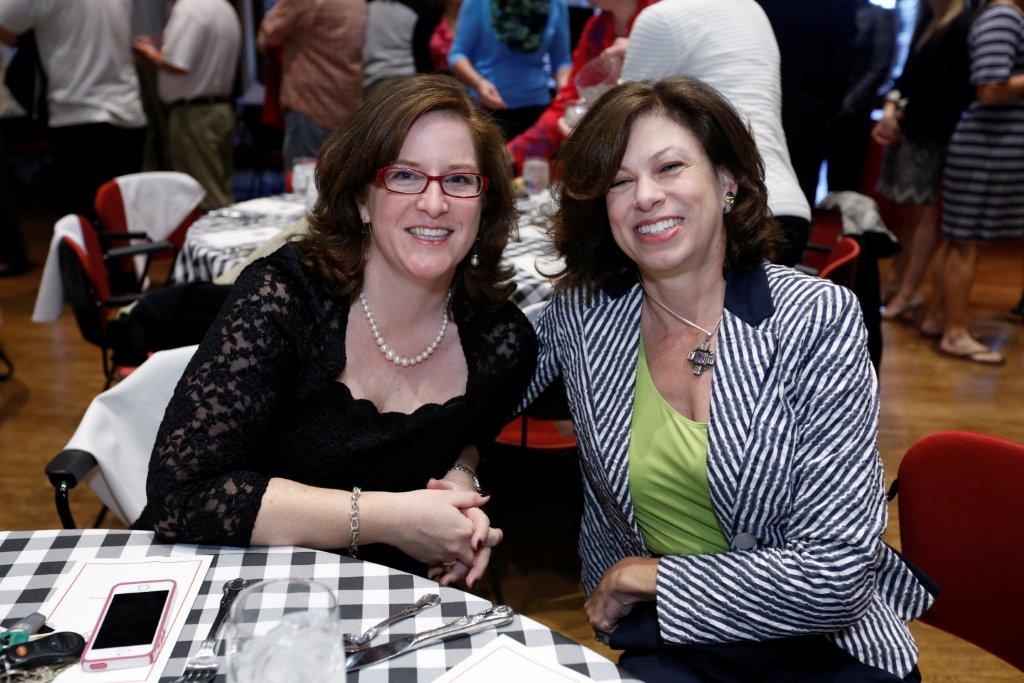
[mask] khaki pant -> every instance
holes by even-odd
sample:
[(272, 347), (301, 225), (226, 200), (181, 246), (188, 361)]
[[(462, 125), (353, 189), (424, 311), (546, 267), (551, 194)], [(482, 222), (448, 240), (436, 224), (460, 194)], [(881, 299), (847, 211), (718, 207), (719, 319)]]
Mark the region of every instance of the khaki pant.
[(168, 116), (168, 154), (173, 169), (191, 175), (203, 186), (207, 194), (202, 204), (203, 210), (212, 210), (234, 202), (232, 186), (235, 121), (232, 106), (226, 103), (208, 104), (184, 104), (171, 107)]

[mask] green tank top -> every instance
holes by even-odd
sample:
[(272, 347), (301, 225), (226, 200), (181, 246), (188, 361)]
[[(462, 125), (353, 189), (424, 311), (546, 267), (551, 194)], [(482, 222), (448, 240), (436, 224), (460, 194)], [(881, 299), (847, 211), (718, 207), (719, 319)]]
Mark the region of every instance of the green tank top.
[(691, 420), (681, 415), (660, 395), (651, 377), (641, 334), (629, 453), (629, 487), (637, 521), (648, 549), (659, 555), (712, 554), (728, 550), (728, 544), (712, 507), (707, 472), (708, 424)]

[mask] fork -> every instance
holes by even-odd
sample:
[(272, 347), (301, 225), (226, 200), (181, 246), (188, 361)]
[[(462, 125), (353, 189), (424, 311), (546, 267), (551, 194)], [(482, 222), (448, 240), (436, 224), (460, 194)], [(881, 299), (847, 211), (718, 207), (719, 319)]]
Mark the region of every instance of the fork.
[(224, 584), (222, 597), (217, 614), (207, 636), (202, 642), (197, 652), (188, 659), (184, 670), (175, 683), (205, 683), (214, 679), (218, 669), (218, 662), (216, 654), (219, 632), (225, 620), (230, 607), (238, 593), (252, 582), (237, 577)]

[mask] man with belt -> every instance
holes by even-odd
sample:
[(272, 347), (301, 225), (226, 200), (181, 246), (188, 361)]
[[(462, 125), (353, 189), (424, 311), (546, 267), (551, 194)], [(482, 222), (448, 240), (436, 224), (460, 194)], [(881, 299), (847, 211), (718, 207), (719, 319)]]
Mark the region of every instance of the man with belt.
[(134, 47), (159, 69), (157, 88), (160, 98), (168, 107), (168, 155), (173, 169), (193, 176), (207, 191), (202, 207), (207, 210), (225, 206), (233, 201), (232, 184), (235, 119), (230, 97), (238, 65), (241, 42), (241, 24), (229, 0), (173, 0), (172, 10), (163, 34), (162, 49), (150, 36), (139, 36)]
[(139, 84), (131, 56), (130, 1), (125, 0), (0, 0), (0, 42), (15, 45), (18, 34), (34, 29), (41, 62), (48, 79), (47, 96), (54, 178), (51, 184), (59, 212), (91, 214), (94, 196), (99, 185), (115, 176), (138, 171), (141, 165), (146, 122), (139, 94)]

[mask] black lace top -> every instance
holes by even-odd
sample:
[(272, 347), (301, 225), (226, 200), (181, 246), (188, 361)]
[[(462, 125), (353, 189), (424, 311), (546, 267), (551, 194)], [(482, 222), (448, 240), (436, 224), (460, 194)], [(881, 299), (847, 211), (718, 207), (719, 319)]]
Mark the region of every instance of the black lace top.
[[(147, 505), (133, 527), (154, 531), (171, 541), (247, 546), (269, 478), (280, 477), (319, 487), (397, 491), (424, 488), (429, 477), (442, 478), (466, 445), (489, 443), (515, 409), (535, 366), (537, 343), (530, 323), (511, 302), (497, 314), (478, 310), (457, 290), (451, 304), (468, 368), (467, 392), (442, 404), (425, 404), (412, 413), (380, 413), (369, 400), (354, 399), (345, 385), (337, 381), (346, 363), (344, 343), (349, 305), (329, 298), (318, 277), (306, 271), (288, 245), (243, 271), (225, 305), (178, 383), (157, 436), (147, 479)], [(393, 566), (404, 563), (389, 556), (373, 558)]]

